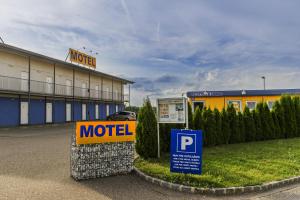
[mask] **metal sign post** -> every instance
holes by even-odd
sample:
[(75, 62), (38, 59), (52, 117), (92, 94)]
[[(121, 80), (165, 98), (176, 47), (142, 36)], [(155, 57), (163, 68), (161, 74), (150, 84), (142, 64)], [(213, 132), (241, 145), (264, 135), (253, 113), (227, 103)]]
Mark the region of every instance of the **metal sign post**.
[(185, 107), (185, 112), (186, 118), (185, 116), (186, 125), (186, 129), (189, 129), (188, 118), (188, 102), (187, 98), (184, 98), (185, 104), (186, 109)]
[(160, 132), (159, 127), (160, 129), (160, 123), (181, 123), (186, 124), (186, 128), (187, 130), (189, 128), (188, 123), (188, 104), (187, 98), (183, 97), (179, 97), (181, 98), (167, 98), (157, 99), (157, 149), (157, 157), (160, 158)]

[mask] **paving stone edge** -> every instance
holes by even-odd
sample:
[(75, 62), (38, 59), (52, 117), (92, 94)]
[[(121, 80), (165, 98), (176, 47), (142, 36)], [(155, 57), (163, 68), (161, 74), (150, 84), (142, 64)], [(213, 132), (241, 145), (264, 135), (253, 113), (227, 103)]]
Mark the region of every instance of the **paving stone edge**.
[(176, 191), (191, 193), (195, 194), (212, 195), (219, 196), (236, 195), (254, 192), (264, 192), (273, 189), (281, 187), (300, 182), (300, 176), (290, 178), (278, 181), (274, 181), (260, 185), (249, 186), (241, 187), (216, 188), (201, 188), (189, 186), (182, 185), (165, 181), (158, 178), (155, 178), (148, 175), (144, 173), (135, 167), (134, 166), (133, 171), (136, 174), (140, 177), (149, 182), (159, 185), (159, 186), (175, 190)]

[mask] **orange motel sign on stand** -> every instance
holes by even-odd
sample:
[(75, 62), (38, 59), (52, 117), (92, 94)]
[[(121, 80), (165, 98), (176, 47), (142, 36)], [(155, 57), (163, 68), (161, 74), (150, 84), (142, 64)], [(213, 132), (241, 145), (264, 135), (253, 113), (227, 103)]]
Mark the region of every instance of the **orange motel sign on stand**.
[(135, 141), (136, 129), (136, 122), (134, 121), (89, 121), (85, 122), (84, 121), (80, 122), (76, 122), (76, 145), (85, 144), (110, 143), (117, 142), (124, 142)]

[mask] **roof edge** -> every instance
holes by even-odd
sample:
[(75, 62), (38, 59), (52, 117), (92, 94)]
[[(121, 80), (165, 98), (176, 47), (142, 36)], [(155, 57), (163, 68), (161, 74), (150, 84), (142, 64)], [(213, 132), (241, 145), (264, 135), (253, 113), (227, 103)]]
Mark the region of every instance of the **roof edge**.
[(131, 84), (136, 83), (134, 82), (129, 80), (116, 76), (104, 73), (99, 71), (93, 70), (71, 63), (58, 59), (54, 58), (38, 53), (37, 53), (27, 50), (14, 46), (4, 43), (0, 43), (0, 49), (7, 49), (14, 52), (24, 55), (38, 58), (43, 60), (47, 60), (54, 63), (58, 64), (67, 65), (73, 68), (80, 70), (94, 73), (100, 75), (115, 79), (126, 83)]

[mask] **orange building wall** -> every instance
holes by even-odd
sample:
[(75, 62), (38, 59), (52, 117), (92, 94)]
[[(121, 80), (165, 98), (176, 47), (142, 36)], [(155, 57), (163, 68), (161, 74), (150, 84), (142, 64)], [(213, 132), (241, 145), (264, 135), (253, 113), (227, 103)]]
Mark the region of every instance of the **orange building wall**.
[(204, 101), (204, 105), (208, 108), (209, 106), (211, 109), (218, 108), (216, 109), (221, 110), (225, 107), (227, 107), (227, 104), (228, 100), (236, 100), (241, 101), (241, 104), (242, 110), (245, 108), (247, 100), (248, 101), (255, 101), (258, 103), (262, 102), (275, 101), (280, 99), (282, 97), (280, 96), (235, 96), (229, 97), (231, 96), (227, 97), (200, 97), (190, 98), (190, 102), (199, 101)]

